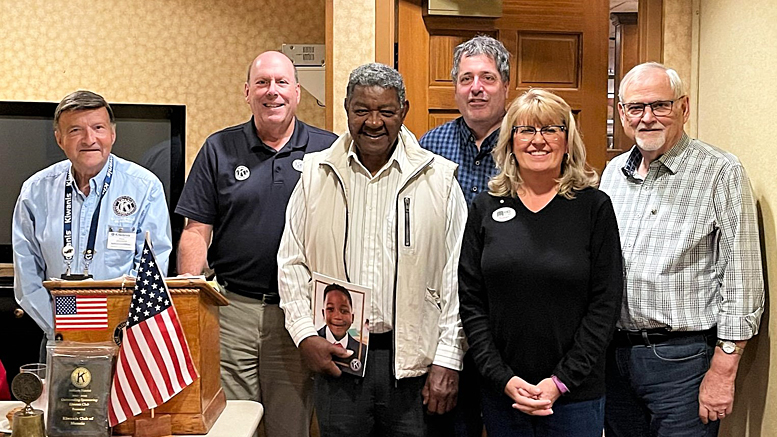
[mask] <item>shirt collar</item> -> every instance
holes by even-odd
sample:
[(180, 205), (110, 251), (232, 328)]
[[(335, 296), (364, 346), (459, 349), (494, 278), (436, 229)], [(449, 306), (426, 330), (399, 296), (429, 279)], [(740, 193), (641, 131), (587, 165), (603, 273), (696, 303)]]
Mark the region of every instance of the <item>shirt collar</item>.
[[(690, 143), (690, 137), (684, 132), (679, 141), (668, 151), (662, 155), (656, 160), (665, 166), (673, 174), (677, 173), (681, 164), (684, 159), (684, 153)], [(624, 166), (621, 170), (626, 177), (640, 179), (635, 173), (641, 162), (643, 157), (638, 147), (635, 144)]]
[[(463, 117), (458, 117), (457, 122), (461, 143), (462, 144), (472, 145), (474, 147), (476, 142), (475, 135), (466, 123)], [(481, 144), (480, 151), (483, 152), (490, 152), (495, 145), (498, 139), (500, 131), (500, 126), (485, 138)]]
[(325, 333), (327, 341), (331, 344), (339, 343), (339, 344), (343, 346), (343, 348), (347, 349), (348, 343), (348, 334), (344, 335), (342, 339), (338, 340), (336, 340), (333, 334), (328, 326), (325, 326)]
[[(250, 121), (243, 125), (243, 131), (247, 141), (250, 150), (255, 151), (262, 150), (276, 154), (276, 150), (262, 142), (257, 133), (254, 116), (252, 116)], [(305, 149), (309, 139), (309, 134), (303, 123), (295, 117), (294, 124), (294, 130), (292, 135), (284, 146), (278, 151), (286, 149)]]
[[(114, 158), (114, 175), (116, 172), (115, 167), (116, 167), (114, 155), (110, 154), (103, 167), (98, 174), (93, 177), (89, 180), (90, 190), (90, 194), (95, 193), (100, 194), (103, 188), (102, 185), (104, 181), (110, 161)], [(75, 181), (75, 176), (73, 172), (72, 162), (69, 169), (71, 179), (75, 188), (75, 190), (79, 195), (84, 196), (80, 189)]]
[[(378, 176), (388, 168), (393, 165), (402, 173), (410, 166), (401, 136), (398, 136), (397, 140), (397, 144), (388, 160), (384, 165), (373, 177)], [(347, 153), (348, 162), (353, 165), (355, 163), (367, 170), (363, 164), (359, 159), (356, 150), (355, 142), (352, 140)]]

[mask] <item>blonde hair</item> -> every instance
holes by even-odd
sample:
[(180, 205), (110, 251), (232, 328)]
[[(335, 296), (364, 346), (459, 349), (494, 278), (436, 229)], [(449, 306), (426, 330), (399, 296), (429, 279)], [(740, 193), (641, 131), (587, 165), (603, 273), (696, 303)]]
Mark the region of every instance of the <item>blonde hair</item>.
[(506, 197), (506, 196), (517, 197), (518, 191), (523, 183), (518, 166), (512, 151), (512, 127), (518, 122), (528, 125), (548, 125), (559, 124), (565, 126), (568, 153), (561, 167), (561, 176), (557, 181), (559, 185), (559, 195), (569, 199), (574, 198), (574, 192), (598, 185), (598, 174), (586, 163), (586, 149), (569, 105), (560, 97), (544, 89), (530, 89), (512, 102), (502, 122), (498, 142), (492, 153), (499, 172), (489, 182), (489, 193), (495, 196)]

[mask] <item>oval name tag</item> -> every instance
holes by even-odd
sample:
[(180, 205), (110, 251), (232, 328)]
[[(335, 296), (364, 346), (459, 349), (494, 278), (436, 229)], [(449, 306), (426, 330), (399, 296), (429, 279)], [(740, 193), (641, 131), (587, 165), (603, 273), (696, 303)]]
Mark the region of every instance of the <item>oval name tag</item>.
[(512, 219), (516, 216), (516, 212), (513, 208), (507, 207), (503, 207), (496, 210), (492, 213), (492, 217), (494, 221), (500, 222), (504, 222), (508, 221)]

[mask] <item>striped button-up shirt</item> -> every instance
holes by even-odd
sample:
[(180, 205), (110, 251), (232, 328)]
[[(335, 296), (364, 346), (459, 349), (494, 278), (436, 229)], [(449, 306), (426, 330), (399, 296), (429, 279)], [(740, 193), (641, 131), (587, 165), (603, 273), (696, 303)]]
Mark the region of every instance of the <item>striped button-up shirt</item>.
[(748, 177), (742, 165), (734, 155), (684, 135), (679, 142), (666, 153), (651, 163), (644, 179), (636, 172), (643, 158), (637, 147), (613, 159), (604, 171), (600, 188), (611, 197), (617, 218), (623, 251), (625, 276), (623, 305), (618, 327), (631, 330), (663, 327), (680, 331), (701, 331), (717, 326), (719, 339), (745, 340), (757, 334), (764, 303), (764, 287), (755, 204)]
[(407, 171), (404, 148), (396, 147), (388, 162), (373, 176), (358, 159), (353, 143), (347, 157), (351, 168), (351, 188), (348, 201), (352, 211), (349, 215), (347, 262), (351, 282), (366, 286), (371, 288), (372, 309), (369, 317), (371, 333), (382, 333), (393, 329), (392, 324), (395, 239), (384, 237), (393, 234), (394, 230), (386, 218), (390, 216), (395, 207), (396, 196), (402, 176), (402, 170)]
[(497, 170), (491, 153), (498, 140), (500, 130), (498, 128), (482, 141), (480, 148), (477, 147), (474, 135), (464, 121), (462, 116), (427, 132), (419, 141), (422, 147), (432, 152), (442, 156), (458, 164), (457, 179), (462, 189), (467, 205), (471, 205), (475, 197), (481, 192), (488, 191), (488, 181), (496, 174)]

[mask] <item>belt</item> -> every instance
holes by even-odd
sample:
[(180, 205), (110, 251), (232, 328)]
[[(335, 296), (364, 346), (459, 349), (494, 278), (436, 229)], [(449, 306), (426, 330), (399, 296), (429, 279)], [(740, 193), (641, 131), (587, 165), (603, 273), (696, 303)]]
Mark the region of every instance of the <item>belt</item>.
[(716, 341), (717, 333), (716, 327), (703, 331), (673, 331), (663, 328), (647, 329), (636, 331), (618, 329), (614, 332), (612, 344), (617, 347), (644, 346), (649, 346), (668, 342), (677, 339), (695, 336), (704, 336), (707, 342), (714, 345)]
[(217, 281), (221, 286), (223, 288), (231, 293), (234, 293), (248, 298), (255, 299), (262, 302), (266, 304), (272, 305), (279, 304), (280, 300), (279, 294), (275, 293), (242, 292), (242, 290), (237, 289), (232, 286), (227, 284), (227, 281), (218, 280), (217, 277)]
[(268, 294), (258, 293), (251, 296), (250, 297), (254, 298), (266, 304), (274, 305), (279, 304), (280, 300), (280, 296), (277, 294)]
[(393, 331), (389, 331), (384, 333), (370, 333), (369, 338), (369, 349), (375, 349), (390, 350), (392, 345), (393, 337)]

